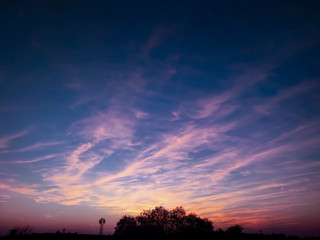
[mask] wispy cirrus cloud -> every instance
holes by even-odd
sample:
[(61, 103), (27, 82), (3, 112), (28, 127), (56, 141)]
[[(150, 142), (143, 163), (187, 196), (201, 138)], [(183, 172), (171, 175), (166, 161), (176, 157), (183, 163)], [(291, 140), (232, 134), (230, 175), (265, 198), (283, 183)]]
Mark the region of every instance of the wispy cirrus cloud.
[(143, 111), (139, 110), (133, 110), (135, 114), (136, 118), (140, 119), (144, 119), (149, 118), (149, 114)]
[(134, 130), (132, 129), (133, 121), (127, 118), (121, 117), (121, 113), (116, 112), (111, 109), (106, 113), (98, 113), (92, 117), (87, 118), (73, 123), (72, 127), (79, 135), (92, 141), (98, 143), (105, 140), (110, 139), (116, 147), (122, 144), (126, 144), (132, 138)]
[(280, 103), (283, 107), (283, 103), (291, 99), (298, 99), (303, 100), (303, 95), (305, 96), (307, 94), (311, 96), (313, 95), (316, 96), (317, 92), (317, 91), (320, 87), (319, 80), (317, 79), (310, 79), (297, 84), (285, 89), (278, 92), (275, 96), (264, 99), (264, 102), (255, 106), (255, 110), (259, 113), (262, 114), (267, 115), (279, 109), (279, 105)]
[[(213, 219), (217, 227), (224, 227), (237, 223), (259, 228), (262, 224), (285, 224), (298, 222), (289, 210), (304, 208), (313, 204), (312, 199), (317, 197), (317, 160), (308, 154), (316, 154), (320, 128), (316, 125), (317, 119), (311, 117), (308, 121), (296, 122), (288, 127), (282, 127), (287, 117), (297, 113), (288, 112), (274, 119), (269, 119), (270, 125), (264, 127), (263, 116), (256, 112), (257, 106), (264, 107), (270, 104), (277, 112), (282, 108), (282, 104), (271, 104), (294, 98), (299, 94), (307, 94), (310, 89), (300, 91), (297, 84), (297, 90), (288, 90), (270, 97), (264, 102), (260, 101), (247, 103), (239, 97), (249, 89), (233, 86), (234, 91), (228, 90), (210, 97), (205, 96), (189, 101), (180, 101), (179, 109), (166, 109), (168, 115), (160, 116), (135, 106), (135, 100), (140, 98), (127, 96), (131, 101), (124, 105), (126, 97), (112, 98), (105, 110), (93, 111), (90, 116), (74, 122), (70, 127), (68, 135), (74, 142), (66, 147), (63, 153), (56, 156), (52, 155), (18, 162), (32, 164), (46, 159), (60, 163), (40, 172), (47, 189), (40, 191), (34, 190), (35, 199), (40, 202), (55, 202), (65, 205), (88, 205), (107, 208), (110, 213), (136, 213), (145, 208), (151, 208), (157, 205), (164, 205), (170, 208), (181, 204), (189, 211), (195, 211), (201, 215)], [(33, 144), (26, 151), (49, 146)], [(252, 120), (262, 124), (255, 129), (252, 125)], [(263, 74), (255, 83), (266, 81)], [(255, 84), (246, 84), (250, 88), (254, 88)], [(280, 212), (275, 216), (274, 211)], [(153, 126), (158, 128), (155, 132)]]
[[(103, 159), (113, 154), (116, 150), (129, 148), (133, 146), (132, 140), (134, 131), (132, 127), (136, 118), (134, 114), (129, 118), (120, 117), (122, 115), (112, 110), (105, 113), (100, 112), (93, 116), (74, 123), (71, 128), (72, 132), (81, 137), (86, 141), (80, 144), (75, 149), (65, 153), (65, 165), (60, 167), (58, 171), (48, 172), (43, 175), (45, 181), (50, 182), (59, 187), (51, 189), (45, 192), (46, 198), (66, 204), (78, 204), (85, 201), (89, 201), (97, 194), (92, 191), (90, 182), (86, 178), (86, 174), (89, 174), (91, 169), (100, 164)], [(38, 198), (43, 200), (43, 197)]]
[(2, 190), (6, 190), (21, 194), (26, 195), (35, 195), (36, 193), (36, 191), (34, 189), (25, 187), (24, 186), (20, 187), (13, 187), (9, 185), (5, 184), (0, 183), (2, 184), (0, 184), (0, 189)]
[(24, 152), (37, 150), (46, 148), (47, 147), (59, 145), (66, 143), (62, 141), (56, 141), (54, 142), (42, 142), (36, 143), (32, 145), (16, 150), (18, 152)]
[(0, 148), (4, 148), (8, 147), (8, 146), (10, 142), (11, 141), (15, 139), (23, 136), (29, 133), (29, 130), (25, 130), (11, 135), (1, 137), (0, 140)]
[(205, 118), (209, 116), (215, 112), (226, 102), (231, 99), (232, 95), (232, 93), (230, 92), (226, 92), (222, 94), (220, 94), (220, 95), (205, 99), (201, 99), (195, 103), (197, 106), (198, 107), (194, 107), (195, 112), (190, 115), (193, 118), (198, 119)]
[(144, 45), (142, 49), (143, 53), (145, 56), (149, 56), (150, 52), (164, 42), (168, 37), (168, 36), (175, 31), (177, 27), (169, 26), (167, 26), (163, 23), (159, 24), (152, 30), (152, 31), (147, 41)]
[(34, 158), (27, 160), (26, 159), (22, 160), (12, 160), (4, 161), (0, 162), (0, 164), (23, 164), (34, 163), (50, 159), (52, 159), (58, 156), (58, 154), (51, 154), (47, 155)]
[[(244, 219), (242, 214), (265, 214), (265, 220), (271, 217), (271, 211), (276, 203), (271, 200), (281, 196), (289, 196), (294, 193), (303, 191), (303, 188), (290, 191), (285, 191), (279, 195), (273, 192), (277, 188), (289, 187), (288, 183), (281, 183), (281, 178), (276, 177), (271, 169), (269, 177), (273, 177), (275, 184), (264, 185), (265, 179), (257, 180), (252, 171), (248, 171), (244, 174), (239, 174), (239, 185), (236, 181), (232, 188), (223, 185), (230, 181), (235, 172), (245, 172), (248, 167), (262, 164), (267, 171), (266, 163), (277, 162), (277, 158), (293, 151), (301, 151), (303, 145), (298, 146), (294, 142), (294, 138), (290, 141), (280, 145), (266, 139), (265, 147), (259, 147), (249, 140), (230, 135), (230, 132), (243, 124), (241, 119), (236, 121), (212, 123), (211, 118), (212, 110), (210, 114), (206, 114), (201, 118), (210, 120), (208, 125), (199, 124), (197, 119), (188, 122), (171, 132), (166, 133), (159, 137), (156, 144), (149, 144), (135, 153), (135, 157), (127, 161), (122, 170), (107, 175), (100, 173), (88, 183), (74, 188), (64, 187), (65, 197), (56, 197), (54, 189), (47, 192), (55, 200), (59, 199), (66, 204), (79, 204), (85, 201), (91, 201), (89, 196), (95, 196), (95, 205), (102, 206), (108, 202), (108, 206), (118, 207), (124, 211), (128, 210), (137, 211), (145, 206), (151, 206), (162, 204), (172, 206), (176, 203), (176, 199), (180, 199), (188, 209), (195, 209), (200, 213), (218, 220), (223, 225), (241, 220), (248, 224), (253, 222), (253, 218)], [(102, 135), (97, 134), (96, 129), (104, 128), (113, 124), (103, 125), (109, 122), (105, 116), (101, 117), (101, 121), (94, 120), (91, 125), (87, 119), (83, 122), (90, 126), (83, 135), (97, 142), (107, 140), (116, 141), (117, 136), (111, 132), (106, 134), (101, 130)], [(265, 205), (260, 210), (246, 209), (235, 212), (229, 206), (239, 207), (254, 196), (259, 196), (259, 198), (270, 198), (270, 211)], [(123, 127), (112, 127), (118, 130), (118, 136), (133, 138), (135, 125), (126, 124), (129, 119), (123, 120), (118, 114), (116, 118), (119, 124), (124, 123)], [(75, 151), (77, 156), (85, 153), (91, 149), (92, 145), (85, 144)], [(263, 189), (273, 190), (271, 194), (263, 195), (258, 193)], [(200, 101), (199, 109), (206, 105), (208, 101)], [(219, 108), (223, 107), (224, 101), (217, 103)], [(301, 129), (307, 130), (313, 127), (309, 125)], [(213, 208), (207, 205), (208, 202), (217, 206)], [(205, 155), (201, 155), (201, 151), (210, 151)], [(114, 147), (111, 151), (116, 152), (119, 147)], [(249, 183), (243, 182), (242, 178), (247, 178)], [(130, 145), (128, 140), (121, 146)], [(70, 177), (70, 181), (74, 184), (75, 178)], [(219, 217), (217, 212), (225, 212)], [(298, 130), (290, 134), (299, 134)], [(291, 206), (300, 206), (297, 202)], [(101, 158), (93, 166), (101, 162)], [(281, 210), (281, 203), (279, 201), (278, 205)], [(62, 188), (58, 191), (61, 195)], [(91, 161), (87, 159), (86, 164)], [(225, 117), (224, 113), (220, 117)], [(85, 168), (86, 172), (90, 168)]]
[[(226, 16), (211, 13), (224, 6), (206, 4), (207, 10), (203, 11), (203, 4), (189, 3), (181, 5), (171, 4), (169, 9), (157, 4), (155, 13), (143, 14), (137, 18), (127, 10), (117, 21), (108, 21), (119, 15), (114, 10), (120, 9), (116, 5), (109, 7), (103, 5), (90, 7), (88, 24), (69, 19), (69, 33), (50, 20), (55, 11), (45, 14), (40, 28), (58, 30), (47, 32), (53, 36), (40, 36), (38, 27), (31, 27), (23, 48), (28, 53), (38, 52), (42, 63), (36, 58), (30, 62), (11, 58), (20, 54), (22, 49), (15, 47), (4, 48), (4, 64), (0, 73), (1, 124), (0, 151), (0, 197), (1, 207), (6, 210), (1, 219), (7, 226), (0, 226), (0, 233), (12, 223), (25, 224), (26, 220), (35, 225), (62, 226), (65, 222), (82, 227), (71, 231), (94, 228), (98, 214), (106, 217), (110, 234), (120, 215), (135, 214), (158, 205), (170, 208), (180, 205), (214, 221), (215, 229), (241, 223), (247, 231), (256, 232), (260, 229), (300, 229), (320, 221), (319, 202), (320, 197), (319, 158), (320, 126), (319, 69), (316, 63), (319, 40), (317, 16), (311, 4), (293, 5), (294, 14), (286, 12), (289, 4), (283, 4), (275, 11), (273, 7), (264, 3), (263, 13), (241, 19), (241, 14), (232, 22), (233, 12), (226, 11)], [(156, 8), (145, 5), (132, 4), (133, 12), (152, 12)], [(260, 17), (269, 11), (270, 22)], [(247, 6), (240, 4), (239, 9), (246, 10)], [(27, 208), (25, 216), (18, 212)], [(63, 36), (57, 43), (54, 36)], [(19, 32), (22, 25), (14, 24)], [(18, 222), (15, 214), (24, 219)], [(111, 10), (110, 15), (100, 9)], [(30, 129), (22, 132), (16, 129)], [(86, 6), (79, 4), (80, 10)], [(37, 127), (31, 131), (30, 125)], [(62, 10), (68, 12), (68, 7)]]

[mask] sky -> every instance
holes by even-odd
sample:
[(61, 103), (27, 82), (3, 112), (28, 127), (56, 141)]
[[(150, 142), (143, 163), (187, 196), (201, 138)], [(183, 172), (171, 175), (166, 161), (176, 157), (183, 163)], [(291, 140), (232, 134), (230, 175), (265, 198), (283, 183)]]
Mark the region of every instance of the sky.
[(188, 213), (194, 212), (213, 221), (216, 230), (240, 223), (246, 232), (283, 233), (304, 236), (320, 235), (320, 48), (320, 5), (318, 1), (159, 1), (16, 1), (2, 0), (0, 6), (0, 233), (4, 235), (15, 226), (31, 225), (35, 232), (55, 232), (64, 228), (71, 232), (99, 234), (98, 220), (103, 216), (106, 220), (104, 234), (113, 232), (117, 222), (124, 214), (137, 215), (143, 210), (161, 206), (171, 209), (182, 205)]

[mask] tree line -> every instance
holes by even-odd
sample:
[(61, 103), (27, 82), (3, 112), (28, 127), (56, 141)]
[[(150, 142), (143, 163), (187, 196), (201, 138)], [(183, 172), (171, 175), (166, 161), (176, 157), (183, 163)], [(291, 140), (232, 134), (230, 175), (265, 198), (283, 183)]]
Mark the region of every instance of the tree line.
[[(212, 222), (207, 218), (201, 218), (194, 213), (186, 214), (186, 213), (183, 207), (177, 207), (171, 210), (170, 211), (161, 206), (150, 210), (145, 210), (135, 217), (128, 215), (123, 216), (117, 223), (114, 235), (119, 238), (153, 239), (164, 239), (162, 238), (183, 239), (189, 238), (198, 239), (202, 239), (211, 238), (214, 233), (214, 227)], [(241, 234), (243, 229), (240, 225), (235, 225), (228, 228), (225, 232), (220, 229), (215, 233), (220, 234), (226, 234), (229, 236), (235, 236)]]

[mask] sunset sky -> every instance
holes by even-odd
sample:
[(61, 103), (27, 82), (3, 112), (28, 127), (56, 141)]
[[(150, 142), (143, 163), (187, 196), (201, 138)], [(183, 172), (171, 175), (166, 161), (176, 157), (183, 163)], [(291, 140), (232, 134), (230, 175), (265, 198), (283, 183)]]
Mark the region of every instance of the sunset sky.
[(96, 1), (17, 1), (1, 0), (0, 8), (0, 235), (7, 234), (11, 227), (29, 225), (37, 232), (55, 232), (64, 228), (71, 232), (98, 234), (100, 217), (106, 218), (105, 233), (112, 233), (118, 219), (125, 214), (135, 215), (144, 210), (161, 205), (169, 209), (182, 205), (186, 210), (211, 219), (216, 229), (241, 223), (247, 232), (283, 233), (320, 236), (320, 1)]

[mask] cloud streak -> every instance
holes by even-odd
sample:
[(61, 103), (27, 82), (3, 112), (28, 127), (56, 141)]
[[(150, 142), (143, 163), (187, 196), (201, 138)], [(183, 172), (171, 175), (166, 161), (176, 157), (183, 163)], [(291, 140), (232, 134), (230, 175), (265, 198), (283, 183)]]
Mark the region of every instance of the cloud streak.
[(36, 143), (32, 145), (22, 148), (16, 151), (20, 152), (23, 152), (39, 150), (47, 147), (53, 146), (60, 145), (64, 143), (63, 141), (58, 141), (56, 142), (44, 142)]
[(29, 130), (25, 130), (11, 135), (1, 137), (0, 140), (0, 148), (5, 148), (9, 146), (10, 142), (11, 141), (17, 138), (19, 138), (25, 135), (29, 132)]

